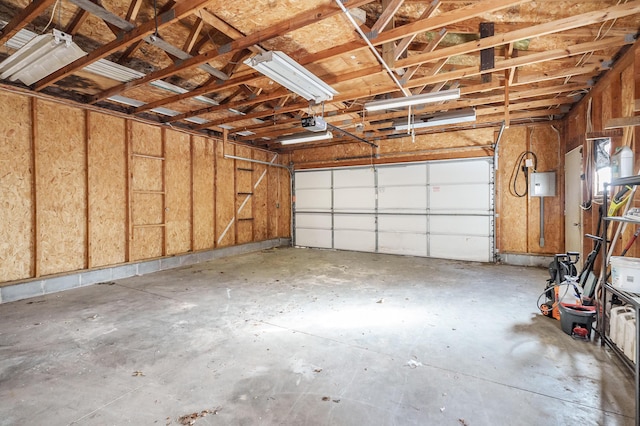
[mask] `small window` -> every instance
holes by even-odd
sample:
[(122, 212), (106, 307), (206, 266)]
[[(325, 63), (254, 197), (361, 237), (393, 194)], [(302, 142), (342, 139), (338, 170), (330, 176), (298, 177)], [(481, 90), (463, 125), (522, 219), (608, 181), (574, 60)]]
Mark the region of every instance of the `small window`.
[(595, 164), (594, 191), (596, 195), (601, 195), (604, 190), (604, 183), (611, 182), (612, 176), (612, 172), (610, 160), (611, 140), (608, 138), (594, 139)]

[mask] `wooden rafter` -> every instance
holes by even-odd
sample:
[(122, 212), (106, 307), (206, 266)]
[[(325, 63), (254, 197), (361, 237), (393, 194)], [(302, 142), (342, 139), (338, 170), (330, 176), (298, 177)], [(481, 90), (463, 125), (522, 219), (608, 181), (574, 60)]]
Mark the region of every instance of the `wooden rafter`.
[(386, 0), (387, 3), (383, 2), (383, 10), (377, 21), (373, 25), (370, 30), (372, 37), (375, 37), (386, 28), (389, 23), (391, 23), (394, 16), (405, 0)]
[[(404, 53), (415, 38), (418, 33), (407, 36), (403, 38), (398, 42), (394, 53), (396, 60), (400, 58)], [(434, 0), (432, 4), (422, 13), (418, 20), (424, 20), (430, 18), (437, 10), (441, 3), (441, 0)]]
[(90, 15), (88, 12), (80, 8), (76, 13), (71, 21), (67, 27), (66, 26), (65, 32), (71, 35), (76, 35), (82, 25)]
[[(155, 21), (151, 20), (125, 33), (120, 37), (98, 48), (81, 58), (53, 73), (36, 83), (34, 89), (38, 91), (43, 89), (89, 64), (94, 62), (120, 50), (137, 41), (141, 40), (148, 35), (156, 31)], [(190, 15), (199, 8), (203, 7), (212, 0), (184, 0), (168, 11), (158, 16), (158, 28), (162, 28)]]
[[(611, 7), (605, 9), (545, 23), (535, 26), (466, 43), (412, 56), (397, 62), (396, 67), (407, 67), (448, 57), (476, 52), (480, 50), (526, 39), (555, 33), (574, 28), (603, 22), (635, 14), (640, 13), (640, 0)], [(382, 34), (381, 38), (389, 34), (392, 30)]]
[[(217, 49), (211, 50), (185, 60), (178, 64), (174, 64), (164, 69), (153, 72), (139, 79), (116, 86), (92, 97), (91, 102), (93, 103), (154, 80), (166, 78), (183, 70), (198, 66), (225, 54), (248, 48), (266, 40), (274, 38), (283, 34), (337, 15), (341, 10), (335, 5), (320, 7), (311, 12), (307, 11), (296, 16), (287, 21), (256, 32), (248, 36), (243, 37)], [(356, 7), (370, 2), (373, 0), (354, 0), (350, 6)], [(196, 0), (204, 3), (211, 0)]]
[(5, 25), (0, 33), (0, 43), (4, 43), (32, 20), (38, 16), (52, 4), (57, 0), (33, 0), (28, 6), (21, 10), (18, 14), (14, 16), (12, 20)]
[[(501, 71), (510, 68), (520, 67), (582, 54), (582, 53), (595, 51), (613, 46), (617, 46), (626, 44), (630, 44), (634, 41), (621, 37), (611, 37), (598, 41), (585, 43), (569, 46), (563, 49), (557, 49), (513, 58), (496, 62), (495, 67), (491, 70), (492, 72)], [(461, 69), (439, 75), (413, 79), (407, 83), (407, 87), (416, 87), (412, 85), (433, 84), (444, 80), (450, 80), (478, 75), (480, 74), (479, 68), (475, 66)]]
[[(198, 17), (211, 26), (227, 36), (231, 39), (237, 40), (242, 38), (246, 36), (234, 27), (223, 20), (214, 14), (209, 12), (205, 9), (201, 9), (198, 13)], [(263, 50), (258, 46), (249, 46), (248, 49), (253, 52), (258, 53)]]

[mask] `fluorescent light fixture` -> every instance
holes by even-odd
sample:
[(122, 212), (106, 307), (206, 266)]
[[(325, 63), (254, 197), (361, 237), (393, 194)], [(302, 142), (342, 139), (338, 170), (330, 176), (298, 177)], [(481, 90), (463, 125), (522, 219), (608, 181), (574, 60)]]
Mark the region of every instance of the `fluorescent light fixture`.
[(311, 142), (329, 139), (333, 139), (333, 134), (329, 131), (322, 133), (306, 133), (298, 135), (287, 137), (282, 138), (277, 140), (283, 145), (293, 144), (300, 143)]
[(72, 40), (72, 36), (54, 29), (52, 34), (44, 34), (36, 36), (0, 64), (0, 78), (12, 81), (20, 80), (27, 85), (31, 85), (83, 56), (88, 54), (81, 50)]
[(437, 92), (411, 96), (394, 98), (370, 102), (365, 104), (364, 106), (367, 111), (375, 111), (405, 107), (409, 106), (425, 104), (457, 99), (460, 97), (460, 89), (451, 89)]
[(463, 109), (465, 110), (460, 110), (443, 113), (416, 119), (414, 122), (401, 124), (397, 123), (395, 126), (395, 130), (405, 130), (417, 128), (421, 128), (460, 123), (467, 122), (471, 122), (476, 120), (476, 113), (475, 109)]
[(283, 86), (307, 100), (312, 100), (316, 103), (320, 103), (332, 99), (338, 92), (311, 73), (283, 52), (279, 51), (268, 51), (256, 55), (244, 61), (245, 64), (251, 67)]

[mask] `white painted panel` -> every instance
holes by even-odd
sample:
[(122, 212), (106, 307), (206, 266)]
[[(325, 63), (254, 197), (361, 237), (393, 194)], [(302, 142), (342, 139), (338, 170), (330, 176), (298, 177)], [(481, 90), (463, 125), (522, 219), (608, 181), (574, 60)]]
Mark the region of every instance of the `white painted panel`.
[(379, 186), (397, 186), (418, 185), (422, 185), (426, 184), (426, 164), (415, 164), (387, 166), (380, 166), (378, 169), (378, 182)]
[(375, 232), (371, 231), (343, 230), (334, 230), (334, 249), (370, 252), (375, 252)]
[(425, 213), (427, 204), (427, 194), (426, 187), (422, 186), (398, 186), (396, 187), (380, 187), (378, 195), (378, 208), (380, 212), (418, 212)]
[(408, 232), (421, 233), (425, 234), (427, 230), (427, 218), (423, 215), (418, 216), (408, 215), (380, 215), (378, 219), (378, 228), (380, 232)]
[(334, 210), (340, 211), (375, 212), (375, 188), (372, 187), (368, 188), (363, 187), (359, 188), (342, 188), (334, 190)]
[(309, 228), (324, 229), (331, 230), (332, 223), (331, 214), (318, 214), (304, 213), (298, 212), (295, 216), (296, 228)]
[(331, 211), (331, 198), (332, 196), (330, 187), (329, 189), (296, 189), (296, 211), (310, 210), (315, 211)]
[(385, 232), (379, 232), (378, 237), (378, 251), (381, 253), (407, 255), (420, 256), (427, 257), (427, 236), (424, 234), (413, 233)]
[(295, 172), (295, 186), (296, 190), (300, 189), (319, 188), (331, 188), (331, 170), (324, 170), (322, 171), (313, 171)]
[(360, 230), (375, 231), (375, 215), (354, 215), (336, 214), (334, 217), (334, 230)]
[(487, 216), (448, 216), (431, 216), (430, 221), (430, 232), (433, 234), (444, 234), (470, 236), (482, 236), (487, 237), (491, 236), (490, 228), (491, 224), (491, 219)]
[(368, 187), (373, 188), (375, 185), (375, 177), (373, 168), (369, 167), (365, 168), (343, 169), (335, 169), (333, 172), (333, 187), (336, 188), (361, 187)]
[(491, 173), (491, 163), (485, 159), (479, 159), (477, 160), (472, 160), (450, 161), (429, 163), (429, 180), (432, 185), (451, 183), (481, 183), (488, 184)]
[(493, 261), (490, 251), (490, 240), (486, 237), (442, 235), (432, 235), (430, 238), (430, 257), (450, 259), (486, 262)]
[(490, 210), (490, 186), (486, 184), (458, 184), (456, 185), (434, 185), (430, 187), (430, 210), (434, 212), (439, 211), (480, 212), (488, 214)]
[(298, 246), (320, 248), (332, 248), (332, 234), (330, 230), (296, 228), (295, 243)]

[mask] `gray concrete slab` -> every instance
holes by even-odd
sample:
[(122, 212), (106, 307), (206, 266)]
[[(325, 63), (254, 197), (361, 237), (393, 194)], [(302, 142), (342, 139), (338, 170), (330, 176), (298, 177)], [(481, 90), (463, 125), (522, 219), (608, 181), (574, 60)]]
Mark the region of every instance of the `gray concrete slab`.
[(525, 425), (536, 424), (632, 425), (635, 411), (632, 380), (611, 353), (594, 342), (577, 341), (562, 332), (558, 322), (536, 313), (536, 298), (542, 291), (547, 274), (543, 269), (383, 255), (288, 248), (266, 250), (0, 305), (0, 425), (29, 424), (63, 425), (182, 424), (181, 416), (191, 415), (195, 425), (227, 424), (236, 425)]

